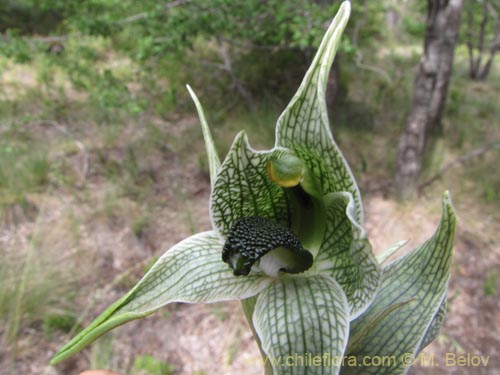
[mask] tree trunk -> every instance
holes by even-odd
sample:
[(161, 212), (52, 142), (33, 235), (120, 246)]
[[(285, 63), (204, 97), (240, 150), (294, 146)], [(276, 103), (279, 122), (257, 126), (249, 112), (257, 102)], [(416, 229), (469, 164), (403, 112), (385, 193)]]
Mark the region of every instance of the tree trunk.
[(438, 126), (440, 121), (447, 93), (452, 68), (455, 45), (457, 40), (460, 24), (460, 17), (463, 4), (463, 0), (428, 0), (428, 6), (427, 23), (424, 44), (424, 53), (419, 64), (414, 87), (412, 106), (405, 127), (398, 144), (396, 173), (395, 178), (395, 186), (400, 197), (408, 198), (413, 195), (417, 180), (420, 174), (426, 141), (429, 131)]
[[(467, 22), (466, 42), (469, 58), (469, 75), (471, 79), (479, 81), (486, 80), (490, 72), (491, 67), (496, 54), (500, 49), (500, 21), (499, 8), (500, 1), (482, 0), (479, 2), (471, 2), (466, 4)], [(474, 17), (480, 10), (481, 14), (481, 20), (477, 26)], [(490, 54), (485, 62), (487, 53)]]
[(485, 81), (487, 78), (491, 69), (491, 68), (495, 55), (500, 48), (500, 42), (498, 46), (491, 47), (493, 48), (490, 51), (490, 55), (487, 61), (478, 77), (478, 81), (479, 80)]

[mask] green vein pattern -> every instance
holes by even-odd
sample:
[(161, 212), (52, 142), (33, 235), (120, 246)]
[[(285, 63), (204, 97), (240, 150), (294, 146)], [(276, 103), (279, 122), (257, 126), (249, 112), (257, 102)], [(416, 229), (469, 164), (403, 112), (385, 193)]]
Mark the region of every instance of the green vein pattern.
[(213, 232), (203, 232), (183, 240), (165, 253), (153, 266), (131, 291), (117, 301), (98, 317), (84, 330), (63, 347), (54, 358), (52, 364), (57, 363), (82, 349), (87, 345), (113, 328), (132, 320), (145, 317), (166, 304), (173, 302), (211, 302), (229, 300), (237, 300), (250, 297), (258, 293), (269, 284), (270, 280), (259, 275), (250, 275), (244, 278), (235, 278), (227, 265), (222, 262), (221, 257), (222, 243), (220, 237)]
[(443, 213), (439, 227), (430, 239), (407, 255), (391, 263), (383, 269), (383, 279), (381, 289), (374, 301), (363, 315), (351, 324), (353, 336), (379, 314), (393, 305), (414, 299), (414, 301), (403, 304), (376, 323), (365, 337), (355, 348), (349, 348), (354, 352), (349, 354), (355, 355), (361, 359), (368, 356), (392, 356), (396, 357), (396, 363), (389, 366), (370, 367), (366, 366), (343, 368), (342, 374), (375, 374), (394, 375), (405, 374), (408, 368), (402, 360), (405, 353), (416, 356), (429, 328), (435, 316), (439, 316), (450, 273), (453, 242), (456, 220), (448, 193), (444, 193), (443, 202)]
[(342, 286), (349, 302), (351, 319), (353, 319), (363, 312), (372, 301), (379, 287), (381, 276), (381, 270), (378, 263), (373, 254), (372, 249), (363, 229), (355, 222), (354, 213), (355, 208), (353, 198), (350, 193), (331, 193), (325, 197), (327, 223), (325, 236), (316, 261), (321, 271), (330, 275)]
[(330, 129), (325, 98), (326, 86), (330, 69), (342, 34), (350, 14), (350, 6), (349, 2), (343, 2), (335, 18), (330, 26), (306, 75), (295, 95), (278, 120), (276, 131), (276, 145), (288, 148), (294, 151), (297, 157), (301, 159), (320, 183), (324, 194), (343, 191), (348, 191), (353, 195), (356, 207), (355, 211), (357, 221), (362, 224), (363, 220), (363, 212), (360, 193), (351, 171), (346, 161), (335, 142)]
[[(295, 277), (276, 282), (259, 294), (255, 307), (253, 318), (255, 328), (260, 338), (263, 349), (273, 367), (274, 375), (296, 375), (300, 374), (315, 375), (338, 374), (340, 365), (331, 359), (342, 357), (347, 342), (349, 326), (349, 309), (346, 297), (338, 283), (330, 277), (317, 275), (312, 277)], [(325, 366), (314, 365), (311, 361), (307, 362), (308, 356), (329, 357), (331, 362), (322, 362)]]
[(271, 159), (280, 157), (287, 152), (282, 149), (274, 149), (270, 151), (258, 152), (252, 150), (248, 143), (246, 135), (242, 131), (236, 138), (218, 173), (215, 185), (211, 195), (211, 209), (213, 225), (223, 236), (227, 236), (234, 222), (241, 217), (256, 216), (270, 219), (290, 227), (290, 207), (284, 189), (271, 181), (266, 170), (268, 164)]

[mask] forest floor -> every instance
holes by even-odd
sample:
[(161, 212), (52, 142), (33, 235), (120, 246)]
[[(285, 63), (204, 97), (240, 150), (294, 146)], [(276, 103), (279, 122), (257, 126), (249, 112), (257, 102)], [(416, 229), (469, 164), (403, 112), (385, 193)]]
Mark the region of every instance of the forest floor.
[[(48, 173), (49, 188), (28, 193), (23, 203), (12, 203), (4, 207), (0, 231), (4, 285), (12, 284), (11, 300), (4, 298), (1, 303), (10, 303), (16, 311), (0, 321), (0, 375), (72, 375), (92, 367), (106, 368), (132, 375), (176, 374), (247, 375), (262, 374), (262, 362), (238, 302), (204, 305), (172, 304), (146, 319), (127, 324), (99, 340), (88, 349), (55, 367), (47, 366), (51, 357), (74, 333), (74, 323), (85, 326), (108, 305), (122, 295), (140, 278), (148, 264), (176, 242), (194, 233), (210, 229), (208, 206), (209, 178), (205, 164), (199, 160), (204, 151), (197, 119), (189, 117), (171, 121), (150, 119), (147, 126), (123, 126), (113, 133), (109, 142), (98, 125), (78, 124), (71, 126), (53, 121), (40, 121), (16, 128), (16, 137), (26, 133), (33, 142), (47, 146), (50, 165)], [(448, 314), (439, 338), (424, 351), (427, 359), (434, 355), (435, 366), (417, 365), (409, 374), (500, 374), (500, 300), (499, 296), (500, 244), (498, 237), (499, 221), (462, 194), (454, 200), (459, 219), (449, 292)], [(366, 227), (375, 251), (379, 252), (400, 239), (410, 239), (407, 250), (427, 239), (434, 231), (440, 216), (440, 190), (444, 183), (412, 203), (402, 204), (390, 198), (390, 192), (383, 190), (365, 193)], [(490, 358), (486, 366), (446, 366), (452, 355), (473, 355)], [(64, 325), (64, 316), (75, 318), (69, 328)], [(361, 191), (368, 185), (364, 177), (361, 181)], [(1, 129), (4, 136), (13, 129)]]

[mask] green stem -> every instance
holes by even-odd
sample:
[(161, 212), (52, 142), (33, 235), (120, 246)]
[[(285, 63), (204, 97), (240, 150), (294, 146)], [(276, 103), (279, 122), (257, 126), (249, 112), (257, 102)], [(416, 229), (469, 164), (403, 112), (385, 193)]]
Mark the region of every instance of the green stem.
[(267, 355), (265, 353), (262, 348), (260, 339), (257, 333), (253, 324), (253, 318), (252, 320), (253, 313), (257, 299), (257, 296), (255, 296), (250, 298), (242, 300), (241, 302), (244, 313), (248, 323), (252, 331), (255, 340), (258, 346), (259, 350), (261, 354), (264, 365), (264, 371), (265, 369), (264, 375), (273, 375), (273, 371), (272, 367), (270, 363), (267, 359)]

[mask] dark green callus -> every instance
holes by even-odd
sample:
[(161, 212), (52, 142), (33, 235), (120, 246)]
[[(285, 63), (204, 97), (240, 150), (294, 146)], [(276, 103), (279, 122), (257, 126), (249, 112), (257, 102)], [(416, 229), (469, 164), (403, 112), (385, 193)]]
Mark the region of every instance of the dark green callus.
[(241, 218), (235, 221), (229, 233), (223, 249), (222, 260), (228, 264), (233, 270), (235, 276), (244, 275), (248, 275), (253, 265), (260, 265), (262, 269), (266, 272), (265, 264), (260, 264), (263, 256), (267, 264), (272, 264), (271, 268), (277, 268), (278, 271), (289, 273), (300, 273), (310, 268), (313, 262), (313, 258), (310, 252), (304, 249), (296, 235), (287, 227), (283, 225), (262, 217), (251, 216)]

